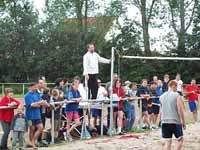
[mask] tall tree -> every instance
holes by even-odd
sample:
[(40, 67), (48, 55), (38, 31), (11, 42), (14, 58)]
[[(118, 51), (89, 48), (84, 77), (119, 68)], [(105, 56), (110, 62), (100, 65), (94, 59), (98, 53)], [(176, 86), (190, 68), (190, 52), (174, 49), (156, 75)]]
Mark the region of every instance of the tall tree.
[(143, 36), (144, 50), (146, 54), (147, 55), (151, 55), (150, 40), (149, 29), (150, 23), (151, 25), (151, 20), (153, 16), (153, 12), (156, 4), (158, 1), (159, 0), (153, 0), (149, 1), (145, 0), (133, 0), (134, 5), (139, 9), (141, 16), (142, 23), (141, 24), (137, 22), (138, 25), (142, 28)]
[(186, 34), (188, 30), (191, 25), (193, 20), (196, 7), (198, 3), (198, 0), (167, 0), (168, 2), (171, 16), (171, 20), (172, 26), (176, 34), (178, 39), (176, 40), (178, 41), (176, 53), (180, 56), (182, 56), (186, 55), (186, 46), (185, 48), (186, 42)]

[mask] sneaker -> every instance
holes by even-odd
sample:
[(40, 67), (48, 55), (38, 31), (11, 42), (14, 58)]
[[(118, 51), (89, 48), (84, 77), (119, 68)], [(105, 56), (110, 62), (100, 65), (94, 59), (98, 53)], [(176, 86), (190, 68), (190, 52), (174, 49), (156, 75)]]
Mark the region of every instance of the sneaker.
[(159, 129), (159, 127), (155, 125), (151, 125), (153, 126), (150, 128), (155, 129)]
[(67, 133), (65, 132), (63, 132), (64, 140), (67, 141)]
[(121, 132), (117, 132), (117, 135), (125, 135), (125, 133)]
[(70, 142), (74, 141), (73, 140), (71, 135), (69, 134), (67, 134), (67, 140)]
[(60, 139), (59, 138), (55, 138), (55, 140), (54, 140), (56, 144), (62, 143)]
[(150, 128), (146, 125), (143, 125), (142, 128), (143, 129), (147, 129)]
[(90, 139), (91, 137), (90, 133), (86, 130), (84, 130), (81, 134), (82, 139)]

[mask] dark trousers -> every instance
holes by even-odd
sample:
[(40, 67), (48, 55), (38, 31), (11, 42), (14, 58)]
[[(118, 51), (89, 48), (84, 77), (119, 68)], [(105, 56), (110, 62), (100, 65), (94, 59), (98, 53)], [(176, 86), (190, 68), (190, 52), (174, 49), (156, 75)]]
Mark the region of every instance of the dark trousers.
[(5, 149), (6, 149), (7, 145), (8, 138), (10, 131), (11, 124), (3, 121), (1, 121), (2, 131), (3, 129), (3, 134), (1, 138), (1, 145), (0, 146), (2, 150)]
[(89, 98), (93, 99), (96, 99), (97, 98), (98, 88), (97, 78), (97, 74), (89, 74), (88, 87), (88, 98), (91, 99)]

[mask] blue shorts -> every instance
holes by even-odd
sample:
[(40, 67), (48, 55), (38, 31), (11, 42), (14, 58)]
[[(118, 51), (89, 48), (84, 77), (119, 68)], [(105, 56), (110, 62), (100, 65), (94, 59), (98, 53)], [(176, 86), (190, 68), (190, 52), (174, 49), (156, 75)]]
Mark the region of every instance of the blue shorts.
[(177, 140), (181, 140), (183, 136), (183, 134), (182, 125), (180, 124), (169, 124), (163, 123), (162, 126), (162, 138), (165, 139), (171, 139), (174, 134)]
[(35, 126), (42, 123), (42, 120), (40, 119), (31, 119), (33, 120), (28, 120), (30, 126)]
[(92, 117), (97, 118), (97, 117), (101, 117), (101, 110), (99, 109), (94, 109), (90, 110), (92, 111)]
[(196, 106), (196, 102), (194, 101), (190, 101), (188, 102), (191, 113), (192, 112), (193, 112), (197, 109)]

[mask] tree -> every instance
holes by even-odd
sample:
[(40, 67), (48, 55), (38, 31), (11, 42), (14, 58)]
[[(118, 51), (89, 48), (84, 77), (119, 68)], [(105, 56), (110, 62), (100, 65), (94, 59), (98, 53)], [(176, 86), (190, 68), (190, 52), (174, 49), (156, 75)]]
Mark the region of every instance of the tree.
[[(186, 54), (186, 46), (185, 48), (186, 42), (186, 34), (188, 30), (191, 25), (193, 20), (196, 7), (198, 3), (198, 0), (167, 0), (168, 2), (171, 15), (171, 20), (172, 26), (177, 36), (178, 40), (177, 48), (176, 53), (180, 56), (185, 56)], [(187, 19), (187, 23), (186, 21)]]
[(27, 0), (21, 1), (12, 1), (6, 4), (4, 10), (1, 12), (4, 14), (0, 20), (0, 24), (1, 28), (0, 30), (1, 34), (0, 39), (1, 37), (0, 53), (3, 59), (1, 59), (3, 65), (2, 66), (3, 75), (4, 75), (3, 80), (12, 81), (18, 78), (25, 80), (27, 80), (28, 76), (33, 75), (33, 69), (28, 66), (32, 64), (27, 62), (31, 61), (33, 63), (35, 53), (40, 49), (40, 34), (38, 26), (38, 18), (37, 13), (33, 11), (33, 5)]
[(150, 41), (149, 28), (150, 23), (151, 25), (151, 20), (153, 16), (153, 12), (157, 2), (159, 1), (157, 0), (151, 0), (151, 2), (150, 2), (146, 0), (133, 0), (133, 4), (139, 9), (141, 16), (142, 23), (140, 23), (136, 22), (136, 24), (140, 26), (142, 29), (143, 34), (144, 50), (146, 55), (151, 55)]

